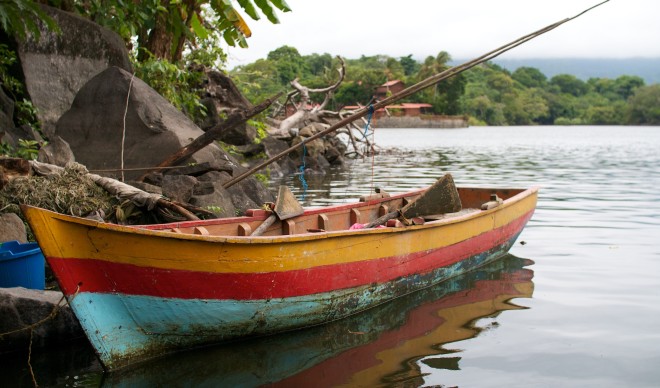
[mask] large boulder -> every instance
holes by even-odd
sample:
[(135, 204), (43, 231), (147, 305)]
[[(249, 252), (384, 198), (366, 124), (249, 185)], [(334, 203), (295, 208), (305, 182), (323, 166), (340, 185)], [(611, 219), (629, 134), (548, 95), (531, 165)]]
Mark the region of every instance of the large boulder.
[[(142, 168), (156, 166), (166, 158), (204, 133), (191, 120), (145, 83), (128, 72), (118, 67), (110, 67), (90, 80), (77, 94), (70, 109), (57, 121), (56, 134), (69, 143), (77, 161), (91, 170), (120, 169), (123, 152), (124, 168)], [(192, 156), (185, 163), (200, 163), (231, 158), (212, 143)], [(144, 171), (128, 171), (125, 175), (126, 179), (134, 179), (140, 176)], [(105, 171), (103, 175), (116, 176), (120, 174)]]
[[(0, 288), (0, 333), (7, 333), (12, 332), (12, 334), (6, 334), (0, 344), (0, 353), (4, 352), (27, 349), (30, 344), (34, 347), (50, 346), (83, 337), (84, 334), (77, 320), (68, 305), (62, 302), (62, 293), (53, 291), (43, 291), (27, 289), (20, 287), (14, 288)], [(49, 317), (60, 301), (62, 305), (54, 316), (49, 319), (43, 320)], [(34, 324), (32, 334), (25, 328)]]
[(32, 102), (37, 109), (37, 115), (42, 125), (42, 129), (48, 137), (53, 133), (57, 121), (64, 112), (69, 109), (76, 94), (87, 81), (110, 66), (117, 66), (132, 73), (132, 68), (125, 44), (117, 34), (77, 15), (49, 7), (43, 6), (44, 10), (55, 20), (61, 29), (61, 34), (45, 30), (41, 32), (39, 40), (31, 39), (18, 42), (18, 53), (25, 81), (26, 88)]

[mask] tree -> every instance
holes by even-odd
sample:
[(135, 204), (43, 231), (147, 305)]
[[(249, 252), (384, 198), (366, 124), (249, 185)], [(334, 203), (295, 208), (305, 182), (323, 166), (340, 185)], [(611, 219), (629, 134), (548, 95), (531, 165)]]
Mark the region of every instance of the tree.
[(639, 124), (648, 125), (660, 125), (660, 84), (653, 84), (653, 85), (637, 88), (629, 100), (628, 117), (628, 123), (635, 125)]
[[(194, 47), (202, 41), (210, 40), (216, 41), (221, 37), (231, 46), (237, 45), (247, 47), (246, 37), (250, 36), (251, 32), (240, 13), (234, 8), (229, 0), (152, 0), (130, 1), (121, 0), (101, 1), (90, 1), (80, 0), (75, 2), (79, 13), (87, 16), (94, 21), (119, 33), (130, 46), (134, 36), (137, 42), (138, 61), (143, 61), (153, 57), (174, 62), (180, 61), (187, 45)], [(238, 0), (238, 3), (245, 13), (255, 20), (261, 19), (257, 8), (273, 23), (279, 22), (273, 6), (283, 12), (287, 12), (291, 10), (284, 0), (253, 0)]]
[(541, 90), (537, 88), (529, 88), (509, 94), (509, 98), (506, 98), (505, 113), (508, 124), (515, 125), (529, 125), (539, 123), (545, 120), (549, 113), (549, 109), (548, 104)]
[(560, 92), (572, 95), (576, 97), (582, 96), (587, 93), (588, 89), (587, 84), (583, 81), (572, 75), (564, 74), (553, 76), (550, 81), (550, 85), (557, 87)]
[(303, 71), (305, 65), (302, 57), (296, 48), (285, 45), (268, 53), (267, 59), (274, 63), (277, 70), (277, 75), (282, 85), (286, 85), (300, 75)]
[(412, 53), (407, 56), (401, 57), (400, 56), (399, 61), (402, 67), (403, 67), (404, 73), (406, 76), (410, 76), (415, 74), (419, 71), (420, 65), (417, 61), (412, 58)]
[[(464, 94), (465, 80), (464, 75), (460, 74), (436, 84), (432, 87), (421, 92), (421, 101), (432, 104), (435, 113), (448, 114), (458, 114), (460, 110), (460, 96)], [(450, 55), (445, 51), (441, 51), (434, 57), (430, 56), (426, 58), (417, 75), (417, 80), (422, 80), (434, 75), (443, 72), (451, 67), (447, 64), (451, 59)]]
[(55, 31), (59, 31), (55, 21), (44, 12), (36, 2), (29, 0), (5, 0), (0, 2), (0, 28), (9, 36), (24, 39), (29, 33), (38, 39), (40, 35), (39, 22), (44, 23), (49, 30)]
[(547, 82), (547, 77), (539, 70), (535, 68), (529, 67), (520, 67), (513, 72), (511, 76), (514, 80), (520, 83), (524, 86), (528, 88), (535, 88), (544, 87)]
[(312, 75), (317, 76), (321, 76), (332, 67), (333, 63), (333, 58), (330, 54), (326, 53), (320, 55), (315, 53), (307, 56), (302, 56), (307, 68)]
[(644, 81), (641, 77), (635, 76), (629, 76), (625, 75), (617, 78), (614, 83), (616, 92), (622, 99), (626, 100), (633, 95), (636, 89), (645, 85)]

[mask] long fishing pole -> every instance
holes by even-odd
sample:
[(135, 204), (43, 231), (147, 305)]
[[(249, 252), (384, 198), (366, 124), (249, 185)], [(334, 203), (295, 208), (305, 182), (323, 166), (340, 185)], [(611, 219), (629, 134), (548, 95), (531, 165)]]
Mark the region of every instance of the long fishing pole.
[(606, 0), (586, 9), (578, 14), (549, 25), (543, 28), (519, 38), (511, 42), (493, 50), (479, 57), (431, 76), (393, 95), (371, 105), (362, 108), (356, 111), (351, 115), (322, 131), (300, 142), (281, 152), (275, 156), (253, 167), (236, 177), (226, 182), (223, 187), (228, 188), (274, 162), (307, 143), (333, 132), (360, 118), (366, 116), (368, 112), (377, 110), (399, 100), (465, 71), (477, 65), (492, 59), (508, 51), (556, 28), (563, 24), (575, 19), (591, 10), (600, 6), (610, 1)]

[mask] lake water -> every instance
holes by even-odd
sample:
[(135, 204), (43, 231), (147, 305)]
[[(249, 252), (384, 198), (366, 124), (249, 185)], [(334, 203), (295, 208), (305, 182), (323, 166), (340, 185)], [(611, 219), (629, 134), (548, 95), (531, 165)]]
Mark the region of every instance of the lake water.
[[(87, 345), (32, 356), (36, 377), (40, 385), (83, 386), (330, 386), (591, 387), (660, 387), (660, 127), (474, 127), (454, 130), (422, 129), (376, 129), (375, 140), (384, 151), (374, 157), (352, 161), (348, 167), (322, 176), (306, 176), (305, 205), (315, 206), (352, 200), (378, 186), (394, 194), (427, 185), (449, 171), (459, 186), (540, 187), (538, 210), (507, 257), (477, 271), (350, 318), (309, 330), (184, 353), (120, 373), (104, 376)], [(0, 368), (11, 382), (30, 384), (24, 359), (16, 356), (13, 363)], [(300, 197), (303, 193), (298, 177), (287, 177), (286, 181)]]

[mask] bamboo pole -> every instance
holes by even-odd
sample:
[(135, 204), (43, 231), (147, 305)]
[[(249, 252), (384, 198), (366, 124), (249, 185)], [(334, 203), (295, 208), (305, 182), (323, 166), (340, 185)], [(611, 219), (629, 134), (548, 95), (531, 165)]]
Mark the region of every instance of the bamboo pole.
[(359, 109), (352, 114), (326, 129), (283, 151), (271, 158), (253, 167), (236, 177), (226, 182), (223, 187), (228, 188), (239, 182), (263, 168), (278, 160), (298, 148), (310, 142), (335, 131), (340, 128), (358, 119), (367, 115), (370, 110), (374, 111), (413, 94), (469, 69), (477, 65), (490, 60), (506, 52), (558, 27), (563, 24), (568, 22), (609, 1), (610, 0), (606, 0), (587, 9), (572, 17), (567, 18), (530, 33), (474, 59), (431, 76), (393, 95), (364, 108)]

